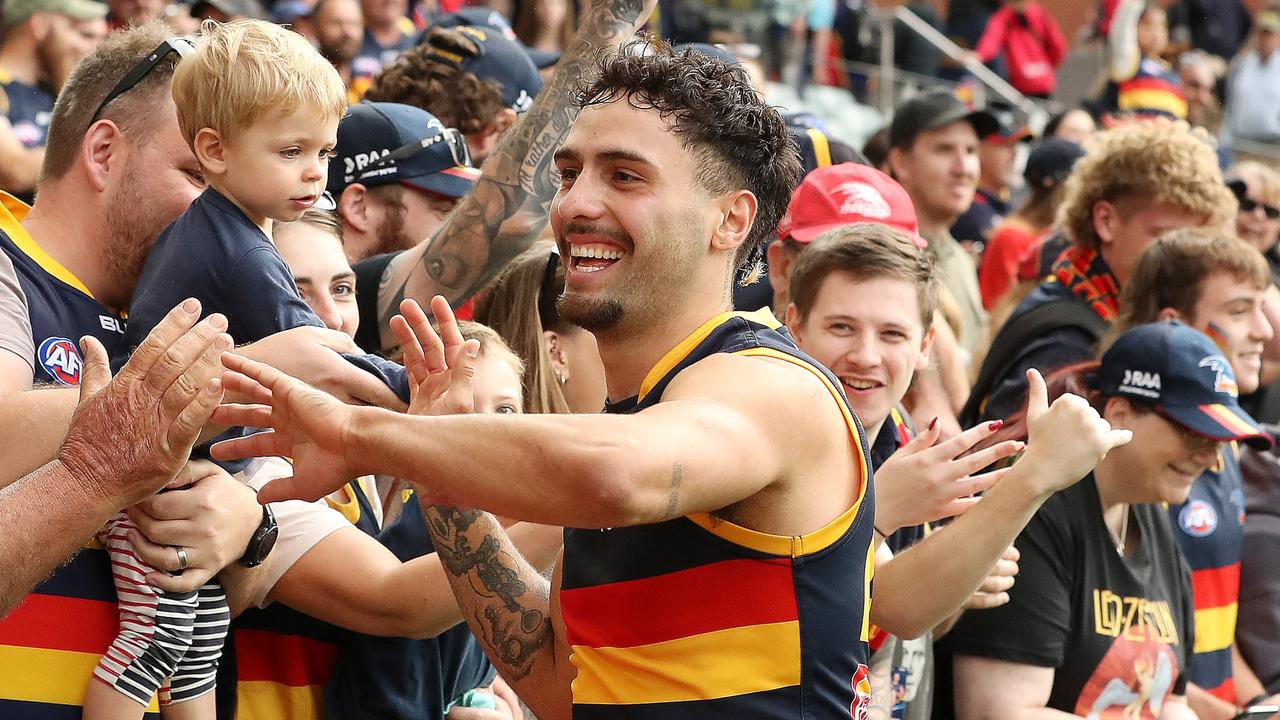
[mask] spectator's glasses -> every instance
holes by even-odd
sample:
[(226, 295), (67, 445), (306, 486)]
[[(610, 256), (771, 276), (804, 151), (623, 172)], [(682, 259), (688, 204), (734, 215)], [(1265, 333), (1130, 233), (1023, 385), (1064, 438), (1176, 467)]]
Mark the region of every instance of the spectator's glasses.
[(1254, 213), (1258, 208), (1262, 208), (1267, 219), (1272, 220), (1280, 219), (1280, 208), (1256, 201), (1247, 197), (1247, 184), (1242, 180), (1233, 180), (1227, 184), (1237, 198), (1240, 211), (1246, 213)]
[(1226, 441), (1213, 439), (1190, 429), (1181, 424), (1161, 411), (1159, 415), (1175, 429), (1180, 435), (1185, 448), (1190, 452), (1197, 453), (1208, 450), (1219, 451)]
[(108, 104), (137, 85), (165, 58), (171, 53), (176, 53), (180, 59), (190, 53), (194, 48), (194, 43), (192, 39), (185, 37), (178, 37), (165, 40), (128, 72), (114, 87), (99, 105), (91, 117), (90, 125), (97, 121)]
[(374, 162), (367, 165), (361, 173), (361, 177), (366, 177), (372, 172), (385, 167), (395, 162), (410, 158), (419, 152), (439, 143), (444, 142), (448, 148), (456, 166), (472, 167), (469, 151), (464, 137), (457, 129), (447, 128), (442, 133), (407, 144), (396, 149)]

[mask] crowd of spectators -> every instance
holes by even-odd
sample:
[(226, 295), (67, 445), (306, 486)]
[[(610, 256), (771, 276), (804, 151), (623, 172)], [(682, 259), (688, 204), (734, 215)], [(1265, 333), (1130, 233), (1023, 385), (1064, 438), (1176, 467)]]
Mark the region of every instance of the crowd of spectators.
[[(901, 26), (896, 65), (940, 84), (903, 98), (859, 150), (816, 113), (769, 105), (769, 84), (791, 73), (866, 97), (876, 77), (857, 63), (876, 59), (870, 2), (312, 0), (0, 0), (0, 427), (0, 613), (0, 718), (331, 718), (864, 717), (1236, 719), (1280, 716), (1280, 451), (1280, 59), (1280, 8), (1195, 0), (1103, 0), (1079, 38), (1066, 38), (1046, 1), (907, 3), (968, 50), (951, 60)], [(1052, 114), (1042, 128), (1017, 107), (973, 101), (961, 65), (983, 62)], [(1091, 96), (1063, 105), (1057, 69), (1089, 42), (1105, 56)]]

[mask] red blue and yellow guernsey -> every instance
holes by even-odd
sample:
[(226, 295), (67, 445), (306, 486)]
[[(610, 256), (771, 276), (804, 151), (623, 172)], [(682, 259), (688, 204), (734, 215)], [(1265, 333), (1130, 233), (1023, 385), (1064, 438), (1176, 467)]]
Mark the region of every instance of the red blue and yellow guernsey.
[(1238, 449), (1233, 442), (1220, 453), (1218, 466), (1201, 474), (1193, 484), (1188, 498), (1183, 504), (1170, 506), (1169, 513), (1175, 536), (1191, 570), (1195, 613), (1195, 642), (1189, 677), (1190, 681), (1215, 696), (1234, 704), (1236, 700), (1232, 662), (1232, 649), (1237, 621), (1245, 510), (1242, 475), (1238, 460)]
[(602, 530), (566, 530), (560, 604), (577, 676), (573, 683), (574, 719), (623, 718), (627, 719), (860, 717), (871, 697), (867, 676), (869, 588), (873, 567), (873, 494), (864, 433), (833, 375), (799, 350), (767, 309), (752, 314), (726, 313), (710, 320), (663, 358), (644, 381), (639, 395), (606, 408), (609, 413), (635, 413), (657, 404), (670, 381), (684, 369), (718, 352), (767, 357), (793, 362), (821, 379), (846, 420), (860, 473), (850, 480), (860, 488), (858, 500), (829, 525), (804, 536), (777, 536), (754, 531), (703, 512), (655, 524)]

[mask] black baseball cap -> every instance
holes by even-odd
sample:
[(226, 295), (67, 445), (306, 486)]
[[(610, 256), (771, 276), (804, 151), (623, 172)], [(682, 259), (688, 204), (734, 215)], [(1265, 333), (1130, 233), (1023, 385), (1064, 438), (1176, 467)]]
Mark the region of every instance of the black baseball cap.
[(1271, 436), (1238, 404), (1238, 390), (1232, 367), (1215, 343), (1205, 334), (1175, 321), (1143, 324), (1123, 334), (1102, 357), (1093, 385), (1104, 397), (1124, 397), (1153, 404), (1170, 420), (1200, 435), (1219, 441), (1241, 441), (1264, 449), (1272, 446)]
[(894, 148), (908, 148), (920, 133), (944, 127), (960, 121), (969, 122), (981, 140), (998, 131), (999, 123), (992, 114), (984, 110), (973, 110), (953, 94), (946, 91), (930, 91), (916, 96), (899, 105), (894, 114), (889, 133), (890, 146)]
[[(478, 26), (498, 30), (509, 39), (519, 43), (539, 71), (552, 66), (559, 61), (562, 53), (541, 50), (524, 45), (518, 38), (506, 18), (498, 11), (479, 6), (462, 7), (457, 11), (440, 16), (429, 27), (455, 28), (461, 26)], [(427, 31), (420, 36), (419, 44), (426, 41)]]
[(336, 199), (350, 185), (359, 183), (369, 187), (397, 183), (449, 197), (463, 197), (473, 189), (480, 173), (470, 166), (465, 140), (457, 130), (447, 128), (433, 115), (419, 108), (403, 104), (365, 101), (350, 107), (348, 113), (339, 123), (335, 156), (330, 164), (326, 191)]
[(1046, 188), (1054, 187), (1064, 182), (1071, 173), (1076, 162), (1085, 155), (1085, 150), (1079, 144), (1062, 138), (1050, 137), (1041, 142), (1029, 155), (1024, 172), (1024, 177), (1030, 186)]
[(473, 56), (466, 56), (432, 45), (430, 41), (430, 29), (420, 38), (419, 43), (427, 46), (427, 56), (433, 60), (447, 64), (471, 73), (482, 80), (491, 80), (498, 83), (503, 104), (519, 113), (527, 111), (544, 85), (533, 62), (520, 43), (510, 38), (501, 30), (485, 26), (461, 25), (450, 29), (464, 34), (477, 45), (479, 52)]

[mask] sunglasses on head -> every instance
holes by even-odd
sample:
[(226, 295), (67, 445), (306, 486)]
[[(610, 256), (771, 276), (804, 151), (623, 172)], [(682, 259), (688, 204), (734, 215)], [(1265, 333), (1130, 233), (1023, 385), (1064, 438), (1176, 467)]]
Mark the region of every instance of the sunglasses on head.
[(98, 120), (108, 104), (134, 87), (144, 79), (165, 58), (172, 53), (177, 54), (180, 59), (190, 53), (194, 48), (194, 41), (186, 37), (176, 37), (165, 40), (138, 63), (120, 80), (106, 96), (96, 109), (91, 117), (90, 126)]
[(456, 166), (472, 167), (469, 151), (464, 137), (457, 129), (447, 128), (442, 133), (407, 144), (394, 150), (365, 167), (361, 174), (363, 176), (401, 160), (407, 159), (425, 149), (441, 142), (445, 142)]
[(1256, 201), (1247, 197), (1247, 187), (1243, 181), (1239, 180), (1229, 182), (1229, 186), (1238, 201), (1240, 211), (1247, 213), (1255, 212), (1258, 208), (1262, 208), (1266, 217), (1271, 220), (1280, 219), (1280, 208)]

